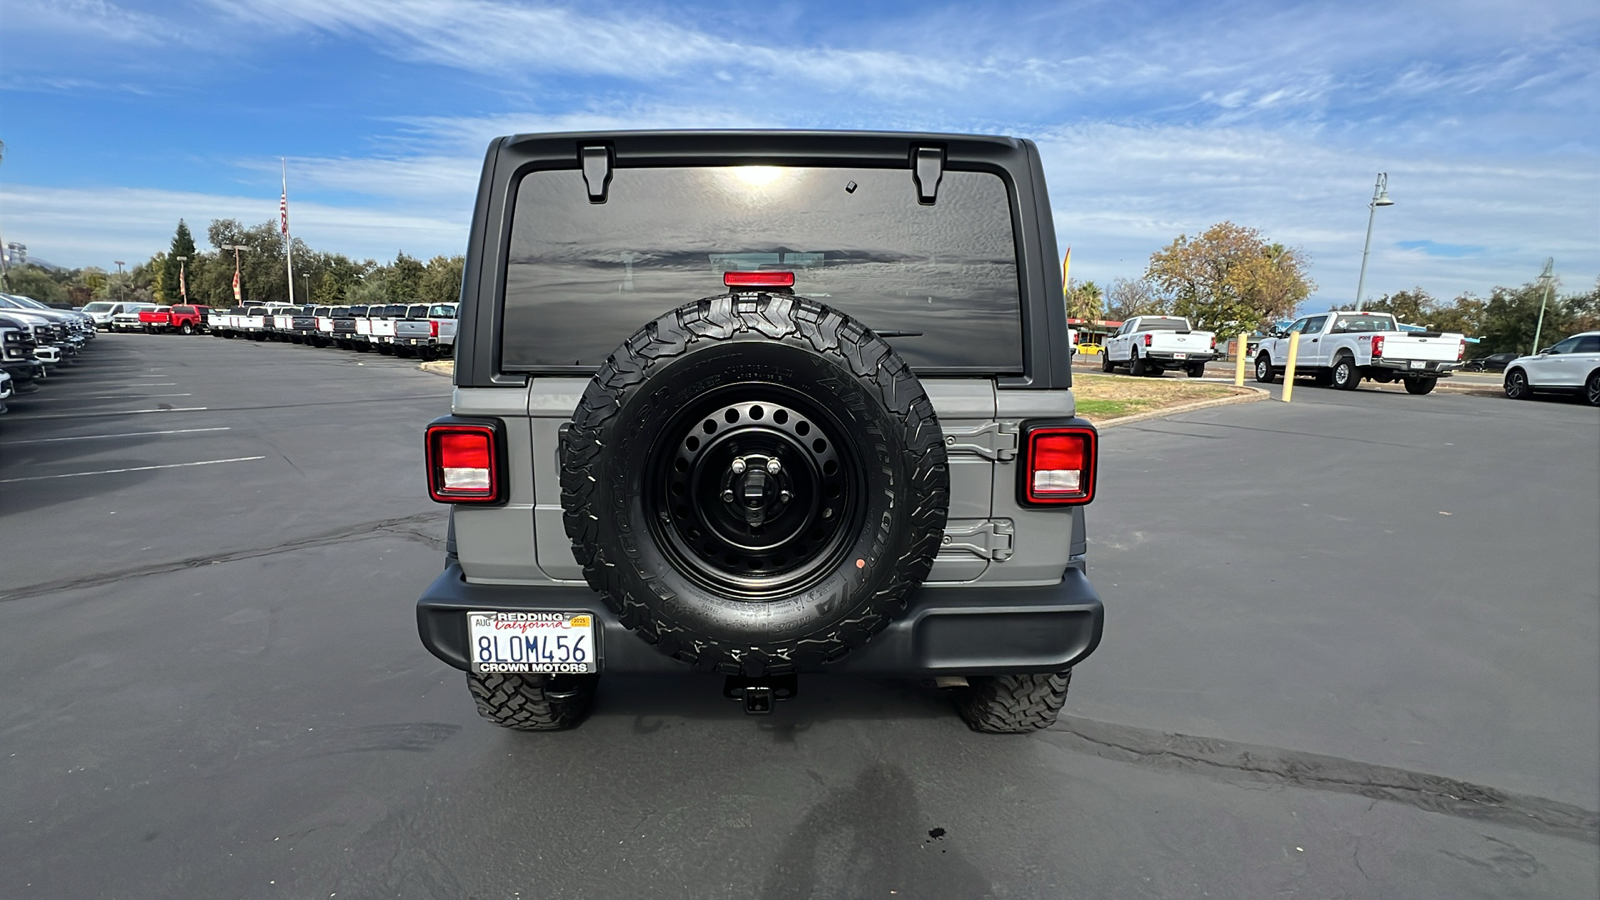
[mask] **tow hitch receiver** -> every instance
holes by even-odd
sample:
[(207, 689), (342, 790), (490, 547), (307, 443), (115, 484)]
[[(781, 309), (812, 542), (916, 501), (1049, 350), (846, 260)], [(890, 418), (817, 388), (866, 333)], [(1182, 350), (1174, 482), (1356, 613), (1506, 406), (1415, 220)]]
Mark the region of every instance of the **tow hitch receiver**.
[(757, 678), (730, 676), (725, 679), (723, 693), (726, 698), (733, 700), (743, 700), (746, 715), (767, 715), (771, 713), (776, 700), (790, 700), (798, 694), (798, 678), (794, 675)]

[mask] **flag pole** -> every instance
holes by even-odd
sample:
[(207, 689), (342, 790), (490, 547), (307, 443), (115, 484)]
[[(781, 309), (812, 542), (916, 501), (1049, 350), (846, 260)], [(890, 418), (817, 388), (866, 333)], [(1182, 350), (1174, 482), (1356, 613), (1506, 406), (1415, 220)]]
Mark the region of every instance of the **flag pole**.
[(280, 203), (281, 228), (285, 243), (286, 267), (288, 282), (288, 301), (290, 305), (294, 305), (294, 282), (292, 266), (292, 240), (289, 229), (287, 211), (286, 158), (280, 158), (282, 170), (282, 179), (283, 191)]

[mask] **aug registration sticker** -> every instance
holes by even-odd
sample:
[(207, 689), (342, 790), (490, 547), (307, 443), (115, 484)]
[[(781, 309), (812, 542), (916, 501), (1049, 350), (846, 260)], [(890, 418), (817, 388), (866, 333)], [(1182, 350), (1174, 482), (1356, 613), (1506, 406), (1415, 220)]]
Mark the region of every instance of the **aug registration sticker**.
[(594, 643), (592, 614), (585, 612), (555, 612), (528, 611), (524, 612), (468, 612), (470, 670), (475, 674), (586, 674), (599, 672)]

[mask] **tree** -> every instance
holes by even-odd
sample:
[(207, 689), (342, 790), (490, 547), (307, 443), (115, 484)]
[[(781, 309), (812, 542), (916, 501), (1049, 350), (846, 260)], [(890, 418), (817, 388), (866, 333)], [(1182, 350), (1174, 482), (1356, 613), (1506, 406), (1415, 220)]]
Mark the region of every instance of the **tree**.
[(40, 267), (30, 264), (25, 264), (8, 270), (7, 277), (10, 292), (31, 298), (48, 305), (61, 305), (68, 303), (68, 294), (65, 286), (52, 277), (51, 273)]
[(1090, 321), (1100, 320), (1103, 316), (1103, 292), (1095, 282), (1089, 281), (1074, 285), (1069, 284), (1066, 294), (1067, 317)]
[(1315, 288), (1307, 275), (1308, 261), (1303, 251), (1266, 242), (1258, 230), (1222, 221), (1191, 240), (1186, 234), (1152, 255), (1145, 276), (1175, 313), (1189, 318), (1197, 327), (1225, 335), (1252, 328), (1286, 315)]
[(1107, 318), (1114, 321), (1122, 321), (1141, 315), (1157, 315), (1168, 311), (1162, 298), (1151, 283), (1144, 279), (1133, 279), (1119, 278), (1114, 281), (1107, 295), (1108, 306), (1106, 312)]
[(1560, 296), (1557, 285), (1551, 285), (1549, 302), (1545, 310), (1542, 331), (1539, 327), (1540, 304), (1545, 300), (1545, 286), (1535, 280), (1518, 288), (1494, 287), (1485, 306), (1481, 345), (1489, 352), (1510, 352), (1529, 353), (1541, 348), (1533, 347), (1536, 329), (1540, 331), (1540, 342), (1546, 347), (1572, 330), (1571, 314), (1568, 301)]
[(417, 302), (435, 304), (455, 302), (459, 300), (464, 266), (464, 256), (436, 256), (428, 262), (421, 284)]
[(164, 267), (160, 284), (160, 293), (166, 303), (179, 303), (183, 292), (180, 289), (180, 268), (184, 269), (184, 281), (188, 280), (188, 274), (194, 271), (193, 263), (198, 261), (198, 256), (193, 238), (189, 228), (184, 220), (180, 219), (167, 257), (177, 263), (176, 257), (187, 257), (191, 263), (181, 267), (177, 265)]
[(1486, 309), (1486, 302), (1470, 294), (1465, 294), (1456, 298), (1451, 304), (1437, 308), (1428, 314), (1423, 324), (1432, 329), (1444, 332), (1460, 333), (1469, 337), (1478, 337), (1482, 334)]
[(409, 304), (419, 302), (419, 296), (426, 271), (424, 263), (400, 251), (389, 268), (389, 275), (387, 285), (387, 303)]

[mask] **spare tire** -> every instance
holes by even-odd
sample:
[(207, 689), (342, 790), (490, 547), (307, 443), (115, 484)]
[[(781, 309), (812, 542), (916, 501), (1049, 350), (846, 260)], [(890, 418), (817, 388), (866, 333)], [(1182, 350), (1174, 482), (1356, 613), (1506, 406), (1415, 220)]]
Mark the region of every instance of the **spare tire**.
[(662, 652), (701, 670), (749, 676), (787, 674), (839, 659), (888, 625), (929, 572), (945, 526), (950, 485), (942, 434), (924, 387), (890, 346), (864, 325), (821, 303), (785, 294), (732, 294), (698, 300), (645, 325), (614, 352), (590, 381), (560, 442), (563, 522), (587, 581), (624, 625)]

